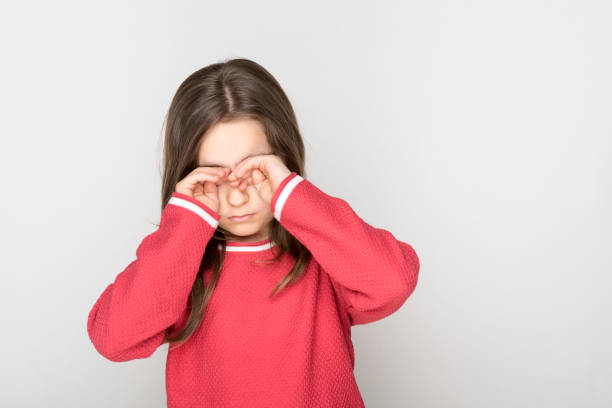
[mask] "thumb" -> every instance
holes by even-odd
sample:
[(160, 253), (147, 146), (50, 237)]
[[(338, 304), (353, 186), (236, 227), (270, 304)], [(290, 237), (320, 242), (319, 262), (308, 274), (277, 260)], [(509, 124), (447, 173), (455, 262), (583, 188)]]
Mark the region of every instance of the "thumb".
[(208, 181), (204, 181), (204, 194), (207, 195), (216, 195), (217, 193), (217, 185), (214, 183), (216, 182)]
[(266, 180), (267, 178), (259, 169), (255, 169), (252, 171), (251, 178), (252, 176), (252, 181), (254, 184), (258, 184)]

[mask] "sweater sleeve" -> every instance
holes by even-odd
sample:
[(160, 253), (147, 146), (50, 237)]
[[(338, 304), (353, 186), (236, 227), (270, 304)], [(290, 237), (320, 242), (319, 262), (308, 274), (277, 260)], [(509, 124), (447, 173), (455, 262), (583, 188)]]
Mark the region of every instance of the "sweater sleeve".
[(356, 214), (345, 200), (326, 194), (309, 181), (292, 171), (281, 183), (273, 195), (271, 202), (272, 212), (281, 225), (307, 248), (321, 267), (330, 277), (336, 292), (347, 309), (351, 325), (363, 324), (379, 320), (391, 314), (400, 308), (416, 287), (420, 265), (419, 259), (413, 247), (407, 243), (397, 240), (389, 231), (369, 225)]
[(174, 192), (162, 212), (159, 228), (144, 238), (137, 248), (136, 257), (104, 290), (88, 314), (87, 329), (89, 337), (98, 352), (109, 360), (118, 362), (148, 357), (161, 345), (166, 331), (179, 320), (186, 307), (190, 292), (198, 272), (205, 249), (217, 226), (220, 215), (201, 202), (185, 194)]

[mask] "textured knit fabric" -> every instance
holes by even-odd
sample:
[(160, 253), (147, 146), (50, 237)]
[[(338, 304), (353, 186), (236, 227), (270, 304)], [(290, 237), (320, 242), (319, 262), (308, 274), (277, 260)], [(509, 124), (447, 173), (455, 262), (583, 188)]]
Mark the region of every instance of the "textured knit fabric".
[[(187, 342), (175, 349), (168, 350), (166, 365), (167, 404), (169, 408), (219, 407), (365, 407), (354, 377), (354, 354), (350, 327), (384, 318), (399, 309), (416, 287), (420, 263), (413, 246), (396, 239), (389, 231), (373, 227), (361, 219), (344, 200), (326, 194), (308, 180), (293, 172), (284, 179), (272, 197), (271, 210), (276, 220), (311, 251), (312, 259), (297, 283), (284, 289), (270, 300), (269, 294), (293, 266), (295, 259), (286, 253), (276, 264), (256, 265), (253, 260), (273, 257), (278, 247), (268, 239), (250, 243), (228, 242), (220, 278), (207, 306), (202, 323)], [(126, 361), (150, 356), (160, 346), (165, 332), (185, 322), (188, 316), (186, 305), (206, 246), (218, 225), (220, 214), (190, 196), (175, 192), (162, 213), (159, 228), (144, 238), (136, 251), (136, 257), (101, 294), (88, 315), (87, 330), (92, 343), (101, 355), (112, 361)], [(211, 280), (211, 268), (203, 273), (207, 283)]]

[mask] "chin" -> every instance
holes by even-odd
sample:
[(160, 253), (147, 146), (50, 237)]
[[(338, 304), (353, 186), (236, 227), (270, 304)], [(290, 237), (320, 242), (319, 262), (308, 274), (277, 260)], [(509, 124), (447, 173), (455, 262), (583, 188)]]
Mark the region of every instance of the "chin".
[(228, 226), (223, 226), (224, 229), (238, 236), (245, 237), (256, 235), (260, 231), (261, 227), (258, 223), (238, 223), (234, 225), (231, 225), (231, 221)]

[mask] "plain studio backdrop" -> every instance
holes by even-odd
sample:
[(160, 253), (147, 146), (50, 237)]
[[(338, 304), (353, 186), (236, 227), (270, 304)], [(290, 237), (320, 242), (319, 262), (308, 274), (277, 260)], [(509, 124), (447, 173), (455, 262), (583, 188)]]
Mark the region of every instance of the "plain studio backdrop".
[(416, 290), (399, 311), (378, 322), (353, 327), (357, 381), (367, 407), (608, 407), (612, 405), (611, 309), (612, 261), (612, 116), (612, 4), (608, 1), (478, 1), (460, 2), (291, 2), (73, 1), (4, 3), (0, 12), (2, 116), (1, 178), (2, 184), (1, 272), (2, 359), (0, 405), (9, 407), (165, 407), (165, 344), (148, 358), (115, 364), (98, 355), (86, 334), (86, 316), (103, 289), (134, 259), (137, 245), (159, 222), (163, 117), (180, 82), (198, 68), (228, 58), (247, 57), (263, 65), (281, 82), (294, 106), (307, 148), (307, 177), (326, 193), (345, 199), (364, 220), (415, 246), (422, 265)]

